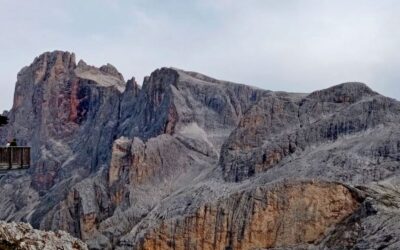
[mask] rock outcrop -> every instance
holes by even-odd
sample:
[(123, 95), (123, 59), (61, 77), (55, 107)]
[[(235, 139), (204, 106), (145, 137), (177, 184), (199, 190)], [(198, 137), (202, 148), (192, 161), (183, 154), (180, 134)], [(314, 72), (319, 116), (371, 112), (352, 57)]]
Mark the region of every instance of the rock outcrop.
[(108, 66), (102, 70), (87, 65), (81, 62), (76, 66), (74, 53), (56, 51), (51, 53), (45, 53), (34, 60), (30, 66), (26, 67), (19, 72), (15, 91), (14, 104), (8, 116), (10, 120), (9, 124), (1, 130), (2, 139), (16, 138), (20, 145), (27, 145), (32, 147), (31, 155), (32, 165), (27, 174), (10, 174), (1, 179), (0, 189), (4, 195), (0, 206), (4, 209), (0, 216), (3, 220), (14, 220), (29, 221), (34, 227), (46, 229), (63, 229), (78, 236), (74, 231), (79, 217), (71, 218), (70, 212), (54, 211), (54, 207), (58, 207), (64, 199), (68, 198), (68, 193), (76, 183), (108, 166), (112, 144), (117, 132), (119, 121), (120, 87), (125, 85), (123, 78)]
[(383, 181), (371, 184), (367, 186), (362, 186), (358, 187), (366, 196), (366, 198), (360, 207), (350, 216), (337, 225), (334, 230), (321, 241), (320, 248), (329, 249), (398, 249), (400, 246), (400, 236), (399, 232), (400, 228), (399, 222), (400, 218), (400, 198), (399, 194), (400, 186), (399, 178), (396, 177), (387, 179)]
[(280, 248), (289, 249), (374, 248), (399, 245), (400, 228), (388, 218), (397, 219), (398, 184), (400, 169), (400, 103), (377, 93), (361, 83), (346, 83), (308, 94), (275, 92), (219, 80), (197, 73), (171, 68), (162, 68), (155, 71), (139, 86), (133, 77), (126, 82), (120, 73), (110, 64), (98, 68), (81, 61), (76, 65), (74, 53), (57, 51), (41, 55), (18, 74), (13, 107), (8, 113), (9, 125), (0, 128), (0, 141), (16, 137), (18, 142), (32, 147), (32, 164), (29, 171), (9, 173), (0, 179), (0, 220), (30, 222), (35, 228), (47, 230), (64, 230), (86, 242), (90, 249), (239, 249)]
[(322, 238), (327, 232), (329, 228), (350, 215), (359, 207), (359, 202), (346, 187), (331, 183), (299, 183), (295, 184), (283, 184), (271, 187), (261, 186), (249, 191), (243, 191), (211, 204), (204, 204), (192, 215), (188, 215), (182, 218), (162, 220), (157, 228), (146, 235), (141, 249), (200, 249), (204, 250), (219, 249), (254, 249), (278, 247), (292, 247), (300, 244), (313, 243)]
[(52, 232), (46, 232), (34, 229), (28, 224), (24, 223), (6, 223), (0, 220), (0, 249), (7, 250), (52, 250), (56, 249), (71, 250), (86, 250), (88, 249), (85, 243), (78, 239), (72, 237), (67, 233), (62, 231)]
[[(304, 167), (299, 161), (303, 162), (309, 159), (308, 155), (322, 154), (326, 157), (317, 157), (311, 167), (319, 167), (324, 165), (324, 171), (319, 173), (317, 169), (312, 173), (313, 177), (325, 176), (330, 179), (359, 183), (382, 179), (399, 171), (398, 164), (399, 150), (399, 121), (400, 103), (392, 99), (381, 96), (360, 83), (346, 83), (324, 90), (315, 92), (300, 99), (291, 99), (281, 94), (271, 94), (252, 107), (245, 115), (222, 149), (220, 163), (224, 171), (225, 179), (229, 181), (240, 181), (279, 165), (285, 165), (289, 160), (292, 169), (294, 163)], [(377, 164), (381, 166), (378, 173), (370, 175), (356, 173), (362, 169), (375, 171)], [(344, 151), (341, 155), (337, 151)]]

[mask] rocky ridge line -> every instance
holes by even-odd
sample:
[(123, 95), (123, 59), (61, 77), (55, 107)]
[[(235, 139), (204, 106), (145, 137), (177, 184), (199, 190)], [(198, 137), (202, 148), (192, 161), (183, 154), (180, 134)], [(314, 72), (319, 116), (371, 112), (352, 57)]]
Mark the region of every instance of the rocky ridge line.
[[(317, 249), (348, 248), (374, 248), (399, 245), (400, 228), (388, 218), (398, 219), (397, 200), (400, 153), (400, 105), (398, 101), (380, 95), (361, 83), (346, 83), (308, 94), (275, 92), (219, 80), (198, 73), (163, 67), (153, 72), (140, 87), (133, 78), (125, 83), (121, 74), (111, 64), (97, 68), (83, 62), (75, 63), (75, 56), (67, 52), (56, 51), (42, 55), (18, 74), (13, 108), (8, 114), (11, 124), (0, 129), (1, 140), (11, 137), (32, 146), (32, 167), (27, 173), (11, 173), (0, 179), (0, 218), (9, 221), (28, 221), (36, 228), (48, 230), (64, 230), (85, 241), (91, 249), (143, 249), (155, 247), (162, 249), (192, 249), (264, 247)], [(289, 237), (292, 227), (302, 232), (294, 239)], [(314, 218), (315, 223), (307, 224), (303, 218)], [(280, 220), (283, 210), (290, 220)], [(362, 237), (349, 237), (353, 232)], [(335, 198), (335, 193), (344, 194)]]

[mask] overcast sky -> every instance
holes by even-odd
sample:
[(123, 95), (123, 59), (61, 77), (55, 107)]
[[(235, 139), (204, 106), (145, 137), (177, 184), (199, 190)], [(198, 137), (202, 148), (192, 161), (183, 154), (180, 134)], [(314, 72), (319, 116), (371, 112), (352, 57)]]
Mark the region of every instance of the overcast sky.
[(221, 79), (253, 85), (267, 89), (297, 92), (308, 92), (348, 81), (362, 81), (383, 94), (400, 99), (400, 1), (396, 0), (249, 0), (182, 0), (178, 1), (168, 0), (64, 0), (0, 0), (0, 90), (2, 94), (0, 101), (0, 110), (11, 108), (16, 75), (22, 67), (31, 63), (35, 57), (46, 51), (63, 50), (74, 52), (78, 59), (83, 59), (89, 64), (99, 66), (108, 62), (117, 67), (126, 79), (135, 76), (139, 83), (156, 68), (170, 66), (203, 73)]

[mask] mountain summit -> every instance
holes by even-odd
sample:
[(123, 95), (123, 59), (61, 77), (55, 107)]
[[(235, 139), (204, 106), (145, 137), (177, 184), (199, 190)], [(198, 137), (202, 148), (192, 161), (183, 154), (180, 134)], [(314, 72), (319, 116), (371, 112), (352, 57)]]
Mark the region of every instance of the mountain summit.
[(261, 249), (269, 248), (290, 249), (374, 249), (387, 247), (400, 248), (399, 208), (400, 170), (400, 102), (378, 94), (362, 83), (345, 83), (308, 94), (275, 92), (219, 80), (197, 73), (171, 68), (156, 69), (139, 87), (134, 78), (126, 82), (116, 68), (110, 64), (97, 68), (81, 61), (76, 64), (74, 53), (56, 51), (43, 54), (18, 73), (13, 106), (8, 113), (9, 123), (0, 129), (1, 142), (14, 137), (20, 144), (32, 147), (32, 166), (27, 172), (9, 173), (0, 179), (0, 220), (29, 222), (34, 228), (46, 230), (64, 230), (86, 242), (91, 249)]

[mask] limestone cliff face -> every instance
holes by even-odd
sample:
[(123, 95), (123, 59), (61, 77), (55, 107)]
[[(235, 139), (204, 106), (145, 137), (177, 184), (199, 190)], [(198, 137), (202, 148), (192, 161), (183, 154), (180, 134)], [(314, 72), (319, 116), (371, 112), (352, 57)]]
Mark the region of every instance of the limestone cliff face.
[[(398, 186), (396, 181), (400, 171), (400, 105), (398, 101), (382, 96), (360, 83), (346, 83), (308, 94), (274, 92), (215, 79), (198, 73), (171, 68), (156, 69), (140, 87), (133, 77), (126, 82), (116, 68), (109, 64), (98, 68), (81, 61), (76, 65), (74, 53), (56, 51), (42, 54), (18, 74), (13, 108), (7, 114), (11, 122), (0, 130), (0, 140), (16, 137), (19, 143), (32, 146), (32, 165), (29, 171), (10, 173), (0, 179), (0, 218), (9, 221), (27, 221), (37, 228), (49, 230), (64, 230), (85, 241), (91, 249), (205, 249), (310, 248), (358, 247), (377, 248), (389, 244), (396, 245), (400, 241), (396, 235), (400, 230), (392, 223), (384, 223), (389, 217), (398, 215), (394, 210)], [(353, 231), (368, 238), (368, 243), (347, 238)], [(377, 240), (371, 236), (379, 223), (389, 231), (381, 230)]]
[[(15, 91), (14, 104), (9, 116), (10, 122), (7, 131), (7, 138), (16, 138), (21, 145), (34, 145), (32, 153), (32, 183), (38, 191), (44, 191), (49, 189), (58, 182), (57, 178), (65, 179), (65, 175), (70, 175), (65, 170), (82, 166), (82, 161), (86, 165), (83, 171), (85, 175), (89, 174), (92, 168), (96, 168), (108, 161), (105, 153), (111, 149), (106, 146), (111, 143), (114, 135), (113, 131), (118, 123), (119, 97), (120, 93), (116, 88), (123, 84), (123, 79), (117, 79), (114, 85), (107, 86), (105, 79), (111, 78), (106, 71), (102, 73), (95, 72), (97, 79), (92, 76), (91, 71), (86, 69), (82, 64), (76, 65), (74, 54), (56, 51), (52, 53), (46, 53), (38, 57), (30, 66), (25, 68), (19, 73)], [(103, 158), (100, 153), (104, 153)], [(84, 69), (87, 73), (83, 74)]]
[(399, 193), (400, 183), (398, 177), (393, 177), (379, 182), (370, 184), (366, 187), (359, 187), (368, 196), (360, 207), (349, 217), (337, 225), (334, 230), (323, 239), (319, 245), (320, 248), (329, 249), (398, 249), (400, 246), (399, 222), (400, 218), (400, 201)]
[[(237, 85), (212, 79), (199, 74), (173, 69), (161, 69), (156, 71), (146, 80), (139, 94), (135, 95), (136, 105), (133, 110), (133, 114), (120, 124), (124, 136), (114, 142), (110, 167), (108, 174), (108, 185), (112, 204), (124, 209), (100, 224), (100, 230), (108, 230), (112, 227), (119, 229), (109, 233), (115, 237), (121, 237), (121, 231), (125, 233), (150, 212), (153, 207), (157, 205), (160, 200), (181, 189), (199, 180), (213, 170), (217, 164), (219, 152), (223, 141), (227, 138), (238, 122), (244, 111), (262, 95), (268, 92), (241, 85)], [(118, 223), (119, 218), (124, 218), (132, 223)], [(147, 138), (148, 133), (152, 134), (152, 138)], [(141, 123), (148, 124), (144, 127)]]
[(210, 204), (204, 204), (192, 215), (188, 215), (182, 218), (162, 220), (157, 228), (146, 236), (140, 249), (222, 249), (254, 249), (278, 247), (290, 247), (308, 243), (313, 243), (320, 239), (327, 233), (329, 228), (353, 213), (359, 207), (359, 202), (347, 188), (341, 185), (330, 183), (298, 183), (296, 184), (282, 184), (272, 187), (259, 187), (255, 189), (234, 194), (229, 197)]
[[(225, 179), (229, 181), (240, 181), (277, 166), (293, 161), (298, 163), (306, 160), (310, 152), (318, 152), (327, 156), (317, 158), (313, 164), (315, 168), (323, 165), (327, 172), (316, 172), (316, 177), (321, 174), (330, 179), (360, 183), (383, 178), (399, 171), (397, 164), (400, 150), (398, 136), (400, 132), (398, 125), (400, 106), (397, 101), (377, 94), (361, 83), (347, 83), (324, 90), (315, 92), (298, 99), (289, 98), (284, 94), (272, 94), (262, 99), (246, 113), (235, 130), (226, 142), (221, 152), (220, 164), (224, 172)], [(381, 166), (380, 172), (368, 174), (364, 173), (358, 174), (355, 169), (364, 169), (375, 172), (378, 165)], [(346, 151), (341, 155), (331, 151)], [(344, 171), (334, 172), (340, 168)], [(367, 141), (374, 142), (368, 145)], [(357, 138), (358, 142), (352, 142)], [(383, 126), (389, 129), (382, 129)]]
[[(70, 232), (79, 217), (71, 217), (69, 212), (64, 215), (62, 211), (53, 212), (52, 209), (59, 206), (61, 201), (67, 197), (67, 192), (78, 182), (108, 165), (112, 143), (117, 132), (119, 112), (119, 100), (122, 94), (121, 89), (125, 84), (122, 77), (112, 70), (110, 65), (97, 69), (82, 62), (76, 65), (74, 54), (58, 51), (50, 53), (45, 53), (35, 59), (31, 65), (22, 69), (18, 76), (15, 92), (15, 101), (12, 109), (9, 113), (10, 124), (1, 130), (2, 140), (16, 138), (19, 145), (27, 145), (32, 147), (32, 164), (28, 172), (22, 175), (8, 175), (1, 180), (0, 188), (3, 194), (1, 205), (6, 210), (0, 215), (1, 219), (29, 221), (36, 227), (48, 229), (65, 228)], [(63, 227), (58, 226), (63, 223)]]

